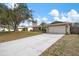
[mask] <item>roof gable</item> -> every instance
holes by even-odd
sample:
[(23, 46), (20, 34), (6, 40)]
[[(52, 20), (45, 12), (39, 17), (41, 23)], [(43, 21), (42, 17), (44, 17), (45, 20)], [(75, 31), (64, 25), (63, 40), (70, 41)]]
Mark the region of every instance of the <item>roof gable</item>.
[(56, 21), (55, 21), (50, 24), (53, 24), (64, 23), (66, 22)]

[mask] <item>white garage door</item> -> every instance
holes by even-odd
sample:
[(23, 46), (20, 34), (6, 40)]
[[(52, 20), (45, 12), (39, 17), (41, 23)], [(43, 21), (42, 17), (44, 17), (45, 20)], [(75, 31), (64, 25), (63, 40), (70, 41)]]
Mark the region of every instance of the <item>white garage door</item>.
[(65, 26), (51, 26), (53, 27), (49, 27), (49, 33), (61, 34), (66, 33), (65, 30)]

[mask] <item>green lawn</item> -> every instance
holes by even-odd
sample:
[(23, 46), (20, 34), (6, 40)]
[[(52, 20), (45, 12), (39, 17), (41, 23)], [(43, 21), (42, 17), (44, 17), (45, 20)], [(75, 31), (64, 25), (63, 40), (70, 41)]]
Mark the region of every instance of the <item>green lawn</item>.
[(40, 32), (33, 32), (23, 31), (21, 32), (1, 32), (0, 35), (0, 43), (3, 42), (14, 40), (21, 38), (27, 37), (35, 35), (38, 35), (42, 33)]
[(72, 35), (66, 35), (62, 38), (59, 40), (45, 51), (40, 55), (43, 56), (79, 56), (79, 35), (75, 34), (70, 34)]

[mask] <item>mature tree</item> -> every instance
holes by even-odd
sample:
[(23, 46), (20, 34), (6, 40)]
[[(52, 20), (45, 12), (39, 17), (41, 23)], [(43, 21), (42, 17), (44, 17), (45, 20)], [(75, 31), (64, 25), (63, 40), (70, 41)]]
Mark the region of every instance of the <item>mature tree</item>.
[(7, 26), (7, 13), (8, 7), (4, 4), (1, 3), (0, 6), (0, 26), (4, 27), (4, 29), (6, 24)]
[(20, 4), (15, 4), (13, 11), (12, 9), (12, 14), (13, 16), (12, 20), (13, 24), (12, 22), (14, 29), (14, 31), (17, 31), (17, 28), (21, 21), (25, 20), (29, 20), (27, 19), (32, 18), (32, 15), (30, 10), (28, 9), (27, 4), (23, 3), (18, 3)]
[(13, 27), (14, 31), (17, 31), (17, 29), (19, 25), (21, 22), (21, 21), (26, 20), (33, 21), (28, 19), (33, 19), (32, 15), (32, 11), (28, 9), (27, 4), (23, 3), (16, 3), (15, 5), (14, 3), (14, 8), (10, 9), (12, 8), (8, 8), (5, 4), (0, 4), (0, 23), (3, 25), (7, 25), (11, 27)]
[(26, 20), (28, 20), (30, 17), (32, 20), (32, 15), (31, 10), (29, 10), (26, 4), (20, 3), (18, 3), (14, 5), (14, 8), (8, 10), (8, 21), (9, 19), (8, 24), (11, 25), (14, 29), (14, 31), (17, 31), (18, 27), (21, 22), (21, 21)]

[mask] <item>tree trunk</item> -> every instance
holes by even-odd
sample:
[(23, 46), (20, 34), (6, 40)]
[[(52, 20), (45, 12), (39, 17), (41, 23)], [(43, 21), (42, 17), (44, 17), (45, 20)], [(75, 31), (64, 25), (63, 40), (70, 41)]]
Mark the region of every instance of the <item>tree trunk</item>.
[(10, 26), (8, 24), (8, 30), (10, 33)]
[(18, 28), (16, 27), (18, 27), (16, 23), (14, 27), (14, 32), (17, 32), (18, 30)]

